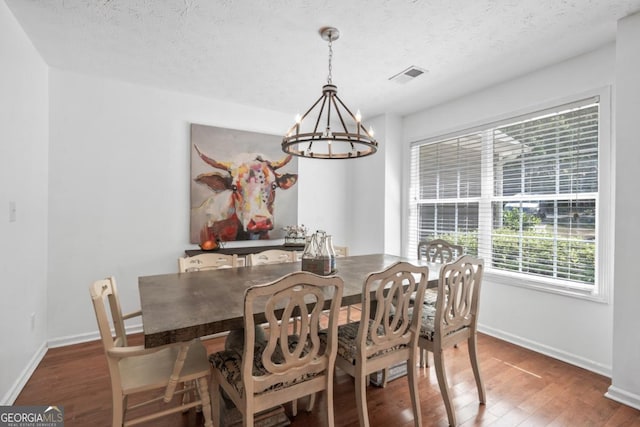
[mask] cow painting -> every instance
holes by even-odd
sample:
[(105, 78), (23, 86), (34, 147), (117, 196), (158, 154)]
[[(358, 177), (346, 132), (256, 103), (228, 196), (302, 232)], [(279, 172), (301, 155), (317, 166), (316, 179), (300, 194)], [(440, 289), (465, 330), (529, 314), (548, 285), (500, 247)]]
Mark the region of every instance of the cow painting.
[(231, 160), (215, 159), (203, 153), (198, 146), (193, 145), (201, 161), (215, 169), (211, 172), (201, 173), (193, 180), (197, 183), (206, 186), (214, 193), (200, 205), (194, 208), (200, 211), (200, 216), (206, 219), (200, 230), (200, 241), (213, 238), (223, 241), (269, 239), (269, 231), (274, 228), (274, 209), (277, 189), (287, 190), (297, 183), (298, 174), (277, 172), (290, 162), (292, 157), (288, 155), (278, 160), (273, 161), (266, 159), (261, 155), (244, 153), (235, 157)]

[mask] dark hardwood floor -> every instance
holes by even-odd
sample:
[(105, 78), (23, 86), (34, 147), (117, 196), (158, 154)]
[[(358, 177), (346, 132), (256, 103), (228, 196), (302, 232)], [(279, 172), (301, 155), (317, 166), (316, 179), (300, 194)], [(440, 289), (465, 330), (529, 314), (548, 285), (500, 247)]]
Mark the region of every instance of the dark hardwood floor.
[[(479, 343), (481, 368), (487, 392), (487, 405), (479, 405), (475, 384), (469, 364), (467, 349), (465, 345), (445, 351), (447, 373), (453, 390), (455, 409), (461, 426), (640, 426), (640, 412), (603, 397), (611, 381), (607, 378), (488, 336), (480, 334)], [(50, 349), (16, 401), (14, 405), (60, 405), (64, 407), (66, 427), (111, 426), (111, 401), (109, 375), (101, 344), (97, 341), (67, 347)], [(391, 381), (385, 389), (371, 386), (366, 390), (371, 426), (401, 427), (414, 425), (406, 378)], [(447, 426), (447, 419), (433, 367), (419, 369), (420, 398), (424, 426)], [(335, 426), (353, 426), (358, 425), (353, 380), (338, 370), (335, 386)], [(147, 424), (159, 427), (187, 427), (203, 425), (201, 414), (192, 411)], [(298, 416), (292, 421), (292, 427), (325, 425), (319, 410), (307, 414), (300, 404)], [(217, 351), (222, 345), (223, 339), (206, 340), (209, 351)]]

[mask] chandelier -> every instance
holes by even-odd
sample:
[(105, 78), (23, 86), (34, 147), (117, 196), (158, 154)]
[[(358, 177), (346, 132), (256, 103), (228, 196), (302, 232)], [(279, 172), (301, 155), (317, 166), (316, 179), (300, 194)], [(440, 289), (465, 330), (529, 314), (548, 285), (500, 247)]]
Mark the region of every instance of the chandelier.
[[(373, 129), (366, 130), (361, 121), (361, 115), (359, 111), (354, 115), (337, 95), (337, 86), (332, 83), (332, 42), (338, 39), (340, 34), (336, 28), (330, 27), (320, 29), (321, 38), (328, 41), (329, 53), (327, 84), (322, 87), (322, 95), (302, 116), (298, 115), (295, 123), (289, 130), (282, 140), (282, 150), (286, 153), (302, 157), (326, 159), (345, 159), (362, 157), (374, 154), (377, 150), (378, 143), (373, 136)], [(316, 118), (308, 117), (319, 106)]]

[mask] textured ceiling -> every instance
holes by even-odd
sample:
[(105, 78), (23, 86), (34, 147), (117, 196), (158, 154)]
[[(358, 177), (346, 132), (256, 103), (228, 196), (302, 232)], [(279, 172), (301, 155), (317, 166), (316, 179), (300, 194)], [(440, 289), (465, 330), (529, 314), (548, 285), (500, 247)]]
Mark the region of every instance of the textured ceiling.
[[(328, 45), (317, 33), (322, 26), (337, 26), (342, 36), (333, 45), (333, 79), (343, 100), (353, 109), (360, 108), (365, 117), (385, 112), (409, 113), (594, 49), (614, 40), (617, 20), (640, 9), (640, 0), (272, 0), (265, 1), (217, 0), (5, 0), (45, 61), (52, 67), (190, 93), (290, 113), (303, 112), (319, 95), (327, 77)], [(388, 79), (413, 64), (430, 71), (404, 85)]]

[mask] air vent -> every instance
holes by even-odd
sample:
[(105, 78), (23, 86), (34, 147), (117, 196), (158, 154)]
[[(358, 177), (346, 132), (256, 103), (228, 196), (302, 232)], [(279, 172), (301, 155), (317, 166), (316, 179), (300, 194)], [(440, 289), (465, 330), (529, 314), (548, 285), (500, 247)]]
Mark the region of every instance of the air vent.
[(416, 66), (411, 66), (406, 69), (395, 75), (389, 78), (389, 80), (394, 81), (401, 84), (404, 84), (423, 74), (427, 72), (427, 70)]

